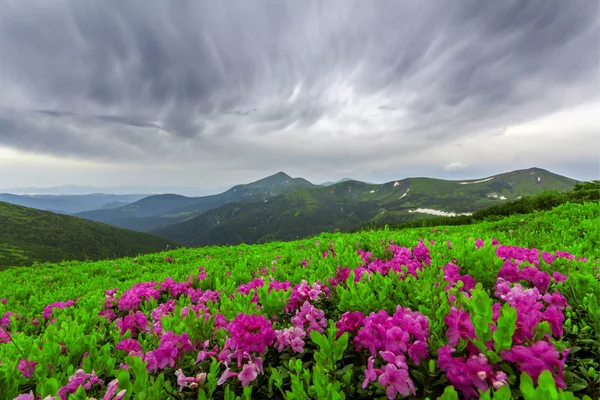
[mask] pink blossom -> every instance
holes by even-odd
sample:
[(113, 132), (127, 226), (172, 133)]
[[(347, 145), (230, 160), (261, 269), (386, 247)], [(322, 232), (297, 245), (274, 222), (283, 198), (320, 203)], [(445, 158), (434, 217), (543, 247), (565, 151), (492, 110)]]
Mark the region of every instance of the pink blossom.
[(141, 356), (142, 354), (142, 348), (138, 341), (137, 340), (128, 338), (129, 339), (124, 339), (119, 342), (115, 347), (117, 350), (121, 350), (125, 351), (130, 355)]
[(553, 345), (545, 341), (539, 341), (528, 347), (518, 345), (512, 347), (509, 351), (504, 351), (501, 355), (504, 360), (516, 363), (519, 370), (528, 373), (537, 385), (537, 380), (542, 371), (549, 370), (552, 374), (556, 383), (557, 387), (565, 389), (565, 384), (563, 375), (565, 362), (569, 352), (569, 348), (561, 353), (555, 349)]
[(35, 371), (35, 367), (36, 369), (37, 362), (23, 359), (18, 362), (17, 368), (25, 378), (30, 378), (33, 374)]
[(379, 377), (378, 382), (386, 388), (386, 392), (388, 399), (395, 399), (398, 393), (404, 396), (408, 396), (411, 394), (416, 395), (414, 384), (410, 378), (406, 369), (400, 369), (392, 364), (388, 364), (383, 367), (383, 372)]
[(52, 317), (52, 310), (56, 308), (57, 309), (62, 309), (70, 307), (74, 305), (76, 301), (70, 300), (69, 300), (65, 302), (55, 302), (50, 304), (45, 307), (43, 311), (42, 316), (45, 320), (47, 320)]
[(119, 384), (118, 380), (114, 379), (108, 385), (107, 390), (102, 400), (121, 400), (124, 396), (126, 393), (126, 389), (121, 390), (117, 395), (117, 392)]

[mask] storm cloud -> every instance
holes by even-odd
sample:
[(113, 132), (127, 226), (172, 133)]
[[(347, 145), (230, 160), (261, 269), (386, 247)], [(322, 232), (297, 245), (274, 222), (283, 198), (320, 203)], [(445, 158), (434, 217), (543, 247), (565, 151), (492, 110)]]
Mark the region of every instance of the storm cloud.
[[(574, 129), (572, 124), (545, 125), (555, 133), (531, 129), (526, 134), (510, 135), (511, 126), (519, 132), (565, 110), (588, 109), (585, 119), (598, 111), (599, 67), (599, 2), (544, 0), (482, 2), (352, 1), (118, 1), (114, 0), (30, 1), (0, 1), (0, 147), (57, 158), (79, 159), (106, 165), (149, 165), (197, 172), (182, 179), (197, 182), (230, 171), (274, 172), (282, 170), (309, 177), (383, 172), (399, 178), (413, 171), (456, 174), (462, 170), (485, 171), (485, 164), (499, 171), (531, 166), (565, 169), (575, 162), (595, 169), (599, 151), (592, 144), (600, 132), (595, 119)], [(152, 174), (138, 173), (135, 178), (152, 183)], [(564, 137), (569, 137), (570, 149), (564, 152)]]

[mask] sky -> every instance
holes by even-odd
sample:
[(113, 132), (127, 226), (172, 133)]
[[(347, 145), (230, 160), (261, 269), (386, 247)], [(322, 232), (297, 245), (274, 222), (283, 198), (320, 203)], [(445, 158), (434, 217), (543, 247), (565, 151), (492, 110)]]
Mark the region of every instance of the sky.
[(23, 186), (91, 185), (112, 187), (139, 185), (214, 188), (249, 182), (280, 171), (318, 183), (347, 177), (380, 183), (416, 175), (453, 179), (478, 178), (521, 168), (538, 167), (581, 180), (600, 179), (600, 2), (584, 0), (430, 1), (226, 1), (98, 0), (46, 1), (0, 0), (0, 188)]

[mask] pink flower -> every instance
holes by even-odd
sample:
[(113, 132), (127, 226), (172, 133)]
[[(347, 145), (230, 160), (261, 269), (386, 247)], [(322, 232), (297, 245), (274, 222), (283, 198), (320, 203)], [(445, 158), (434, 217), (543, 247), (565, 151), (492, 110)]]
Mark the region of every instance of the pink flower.
[(484, 241), (481, 239), (479, 238), (476, 240), (475, 247), (478, 249), (484, 246)]
[(450, 346), (457, 346), (459, 342), (459, 339), (470, 339), (476, 337), (474, 327), (471, 321), (469, 312), (457, 309), (456, 307), (452, 306), (449, 313), (444, 319), (444, 320), (448, 327), (446, 334)]
[(234, 351), (249, 352), (247, 353), (256, 352), (260, 354), (264, 353), (267, 347), (273, 344), (276, 337), (275, 332), (272, 327), (272, 323), (262, 315), (256, 315), (238, 314), (233, 321), (229, 323), (228, 328), (231, 334), (230, 348)]
[(62, 309), (70, 307), (74, 305), (76, 303), (72, 300), (69, 300), (65, 302), (55, 302), (48, 305), (44, 308), (42, 315), (42, 317), (46, 320), (50, 319), (52, 316), (52, 310), (56, 308), (57, 309)]
[(35, 367), (36, 369), (37, 362), (23, 359), (18, 362), (17, 368), (25, 378), (30, 378), (33, 374), (35, 371)]
[(429, 353), (428, 350), (428, 346), (427, 342), (421, 341), (416, 341), (408, 348), (408, 353), (411, 359), (416, 365), (420, 365), (420, 362), (428, 357)]
[(353, 312), (346, 312), (342, 315), (340, 319), (335, 325), (338, 330), (337, 337), (341, 336), (345, 332), (350, 332), (351, 334), (355, 334), (357, 330), (361, 327), (365, 317), (364, 317), (363, 313), (359, 311)]
[(416, 395), (416, 393), (414, 385), (408, 374), (408, 371), (404, 369), (398, 369), (394, 364), (388, 364), (383, 368), (383, 372), (379, 377), (378, 382), (386, 388), (386, 393), (389, 399), (395, 399), (398, 393), (404, 396), (408, 396), (411, 394)]
[(124, 396), (126, 393), (126, 389), (121, 390), (117, 395), (117, 392), (119, 384), (118, 380), (115, 379), (109, 383), (107, 389), (107, 390), (102, 400), (121, 400)]
[(222, 375), (217, 382), (218, 385), (221, 385), (226, 382), (229, 378), (236, 377), (238, 376), (238, 373), (234, 372), (231, 371), (229, 367), (228, 366)]
[(12, 400), (35, 400), (35, 398), (32, 391), (31, 390), (29, 394), (21, 394), (19, 395), (15, 398)]
[(259, 372), (257, 366), (253, 362), (249, 362), (244, 365), (242, 371), (238, 374), (238, 378), (241, 382), (243, 387), (247, 387), (249, 383), (257, 378)]
[(115, 347), (117, 350), (121, 350), (125, 351), (129, 354), (127, 355), (132, 355), (141, 356), (142, 354), (142, 348), (138, 341), (137, 340), (128, 338), (129, 339), (124, 339), (119, 342)]
[(544, 370), (549, 370), (552, 374), (555, 380), (557, 387), (565, 389), (565, 386), (563, 374), (564, 370), (564, 365), (570, 349), (565, 350), (560, 355), (553, 345), (545, 341), (539, 341), (528, 347), (522, 346), (514, 346), (509, 351), (504, 351), (501, 355), (504, 360), (516, 363), (519, 370), (530, 375), (536, 384), (539, 376)]
[(292, 324), (296, 327), (303, 329), (308, 324), (306, 331), (308, 333), (313, 330), (315, 330), (322, 333), (327, 325), (327, 321), (324, 316), (324, 311), (320, 310), (316, 308), (307, 301), (305, 301), (300, 310), (297, 311), (295, 316), (291, 320)]
[(565, 275), (564, 275), (557, 271), (554, 271), (552, 276), (556, 283), (564, 283), (568, 277)]
[(282, 352), (286, 346), (290, 346), (295, 353), (302, 353), (304, 350), (304, 346), (305, 344), (303, 340), (306, 336), (306, 332), (302, 328), (296, 327), (292, 327), (285, 329), (276, 331), (277, 339), (275, 345), (279, 352)]
[(378, 376), (382, 371), (382, 370), (373, 368), (374, 364), (374, 358), (372, 355), (368, 360), (367, 368), (364, 372), (365, 374), (365, 378), (363, 382), (362, 387), (364, 389), (368, 386), (371, 381), (376, 381)]
[(483, 354), (475, 355), (467, 359), (459, 357), (455, 358), (450, 355), (455, 351), (451, 346), (447, 345), (438, 349), (438, 365), (441, 370), (445, 372), (448, 380), (453, 386), (461, 392), (466, 399), (470, 399), (474, 397), (479, 397), (479, 390), (487, 390), (489, 386), (488, 382), (493, 376), (493, 371), (486, 358)]

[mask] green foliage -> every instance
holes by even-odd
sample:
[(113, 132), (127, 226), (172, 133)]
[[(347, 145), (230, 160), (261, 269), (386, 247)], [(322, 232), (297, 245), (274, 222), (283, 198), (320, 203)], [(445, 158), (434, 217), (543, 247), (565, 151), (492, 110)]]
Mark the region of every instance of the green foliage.
[[(564, 273), (570, 277), (563, 284), (551, 284), (566, 296), (570, 308), (565, 309), (564, 337), (553, 344), (560, 350), (570, 348), (565, 370), (565, 390), (557, 389), (551, 376), (541, 376), (536, 386), (516, 369), (508, 367), (509, 385), (480, 394), (484, 399), (535, 398), (580, 398), (598, 391), (600, 381), (598, 360), (600, 337), (598, 302), (600, 291), (593, 259), (600, 258), (598, 203), (585, 202), (581, 204), (566, 203), (548, 211), (524, 216), (516, 215), (497, 221), (439, 229), (387, 230), (349, 234), (321, 234), (315, 239), (284, 243), (276, 242), (259, 246), (215, 247), (196, 249), (182, 248), (163, 253), (143, 255), (136, 260), (125, 258), (112, 261), (62, 263), (10, 269), (0, 272), (0, 298), (7, 298), (6, 305), (0, 303), (0, 317), (6, 311), (16, 312), (24, 318), (11, 318), (10, 332), (14, 341), (0, 345), (0, 393), (14, 397), (31, 389), (43, 397), (54, 394), (80, 366), (87, 372), (93, 370), (106, 382), (116, 378), (129, 399), (179, 399), (243, 398), (304, 399), (384, 398), (386, 392), (377, 382), (362, 388), (367, 355), (354, 351), (353, 336), (346, 333), (338, 337), (334, 323), (345, 311), (361, 311), (365, 314), (380, 310), (395, 311), (397, 305), (423, 313), (430, 320), (429, 357), (418, 366), (409, 361), (409, 373), (417, 388), (417, 399), (456, 399), (460, 397), (437, 366), (435, 355), (438, 348), (447, 344), (445, 318), (450, 310), (449, 295), (456, 296), (457, 304), (470, 311), (477, 338), (474, 342), (490, 360), (506, 366), (499, 357), (502, 352), (512, 346), (516, 323), (515, 309), (507, 305), (501, 307), (499, 319), (493, 321), (491, 307), (496, 274), (501, 265), (490, 242), (493, 236), (506, 245), (532, 244), (541, 251), (561, 250), (587, 257), (589, 261), (558, 259), (550, 266), (542, 263), (539, 269)], [(327, 314), (328, 326), (323, 334), (312, 330), (306, 339), (303, 353), (268, 350), (263, 357), (265, 370), (246, 389), (235, 379), (217, 385), (226, 367), (212, 357), (195, 364), (197, 352), (187, 353), (171, 368), (149, 373), (142, 359), (115, 349), (115, 344), (122, 338), (112, 325), (99, 316), (107, 289), (119, 288), (119, 296), (137, 282), (158, 282), (169, 276), (176, 281), (183, 281), (202, 267), (207, 271), (206, 279), (194, 281), (194, 288), (219, 291), (223, 294), (216, 303), (208, 302), (207, 307), (212, 315), (219, 309), (229, 320), (240, 312), (261, 314), (272, 320), (276, 330), (288, 326), (292, 315), (282, 310), (290, 297), (290, 290), (268, 291), (268, 283), (247, 295), (234, 294), (239, 286), (257, 277), (299, 283), (304, 279), (310, 283), (327, 281), (341, 267), (356, 268), (361, 262), (356, 249), (371, 250), (375, 257), (385, 259), (390, 256), (381, 242), (413, 247), (421, 237), (431, 250), (432, 266), (402, 280), (393, 272), (386, 276), (376, 273), (356, 283), (353, 274), (331, 291), (332, 296), (313, 303)], [(182, 308), (192, 303), (189, 297), (181, 296), (171, 316), (161, 317), (162, 328), (177, 333), (187, 332), (192, 343), (202, 343), (206, 338), (221, 345), (225, 339), (222, 330), (214, 331), (215, 319), (193, 311), (181, 318)], [(452, 290), (445, 290), (440, 267), (452, 260), (479, 283), (469, 298), (460, 294), (460, 282)], [(46, 304), (77, 298), (76, 306), (53, 312), (56, 323), (41, 322), (37, 327), (27, 322), (39, 316)], [(188, 389), (178, 393), (175, 372), (180, 367), (187, 377), (206, 372), (206, 379), (196, 393)], [(25, 379), (15, 367), (16, 361), (28, 357), (39, 362), (31, 379)], [(158, 337), (144, 334), (140, 342), (144, 352), (157, 348)], [(552, 331), (546, 322), (535, 327), (539, 338)], [(141, 311), (148, 315), (157, 304), (153, 301), (142, 305)], [(475, 238), (485, 238), (484, 247), (475, 250)], [(334, 248), (336, 256), (323, 258), (323, 251)], [(482, 343), (494, 339), (493, 349), (482, 348)], [(93, 389), (87, 395), (102, 398), (103, 392)], [(262, 309), (250, 300), (256, 295)], [(118, 366), (122, 363), (128, 363), (128, 372)], [(78, 399), (82, 392), (70, 395)]]

